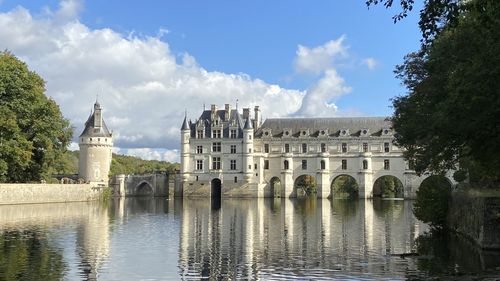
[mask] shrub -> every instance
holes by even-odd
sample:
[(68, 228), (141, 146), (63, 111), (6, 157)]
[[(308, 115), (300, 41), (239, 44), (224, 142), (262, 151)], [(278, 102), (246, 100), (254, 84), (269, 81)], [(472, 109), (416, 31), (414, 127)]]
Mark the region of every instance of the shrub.
[(453, 177), (455, 181), (459, 182), (463, 182), (467, 177), (467, 172), (463, 170), (459, 170), (455, 172), (454, 171)]

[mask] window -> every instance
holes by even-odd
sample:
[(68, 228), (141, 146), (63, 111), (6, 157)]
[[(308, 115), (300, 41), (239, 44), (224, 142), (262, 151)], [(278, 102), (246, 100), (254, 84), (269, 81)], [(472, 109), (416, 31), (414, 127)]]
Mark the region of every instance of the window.
[(195, 181), (199, 181), (199, 177), (197, 175), (195, 179), (197, 180)]
[(230, 152), (231, 154), (235, 154), (236, 152), (236, 145), (231, 145), (230, 148)]
[(198, 139), (202, 139), (203, 137), (203, 130), (198, 130), (197, 133), (197, 137)]
[(384, 170), (389, 170), (390, 168), (390, 163), (389, 159), (384, 159)]
[(326, 144), (325, 143), (321, 143), (321, 152), (326, 152), (327, 148), (326, 150)]
[(221, 152), (221, 143), (219, 142), (214, 142), (212, 147), (212, 151), (215, 152)]
[(302, 145), (302, 151), (303, 153), (307, 153), (307, 145), (308, 144), (304, 143)]
[(302, 160), (302, 162), (301, 166), (303, 170), (306, 170), (307, 168), (307, 160)]
[(347, 170), (347, 160), (343, 159), (341, 163), (343, 163), (340, 165), (342, 165), (341, 169), (343, 170)]
[(213, 130), (213, 134), (212, 137), (215, 138), (221, 138), (221, 130)]
[(326, 165), (324, 160), (321, 160), (320, 163), (320, 168), (321, 170), (325, 170), (325, 167)]
[(408, 164), (408, 168), (411, 170), (415, 170), (415, 164), (414, 160), (409, 160)]
[(249, 165), (248, 166), (248, 170), (251, 170), (251, 167), (253, 166)]
[(236, 160), (230, 160), (230, 170), (236, 170)]
[(368, 168), (368, 161), (367, 160), (363, 160), (363, 165), (362, 163), (363, 167), (363, 170), (367, 170)]
[(363, 146), (363, 152), (368, 152), (368, 143), (363, 143), (362, 148)]
[(258, 165), (256, 164), (254, 164), (254, 169), (257, 170), (258, 169)]
[(197, 151), (196, 149), (197, 153), (198, 154), (202, 154), (203, 152), (203, 146), (197, 146)]
[(196, 170), (203, 170), (203, 160), (196, 160)]
[(285, 160), (284, 163), (284, 170), (288, 170), (289, 168), (289, 164), (288, 160)]
[(264, 151), (265, 153), (269, 153), (269, 144), (264, 144)]
[(290, 148), (289, 144), (285, 144), (284, 148), (285, 152), (285, 153), (289, 153), (290, 152)]
[(390, 151), (390, 147), (388, 146), (391, 145), (387, 142), (385, 143), (384, 144), (384, 152), (389, 152)]
[(269, 160), (264, 160), (264, 169), (267, 169), (265, 170), (269, 169)]
[(221, 162), (220, 157), (213, 157), (212, 162), (212, 169), (215, 170), (220, 170), (221, 168)]
[(347, 143), (342, 143), (341, 147), (342, 151), (342, 153), (346, 153), (347, 151)]
[(230, 138), (235, 139), (237, 136), (237, 131), (233, 129), (234, 130), (230, 130)]
[(252, 149), (250, 147), (248, 150), (248, 153), (252, 153)]
[(235, 176), (234, 179), (234, 183), (237, 183), (238, 181), (238, 177)]
[(250, 136), (249, 134), (249, 140), (253, 139), (252, 138), (251, 134)]

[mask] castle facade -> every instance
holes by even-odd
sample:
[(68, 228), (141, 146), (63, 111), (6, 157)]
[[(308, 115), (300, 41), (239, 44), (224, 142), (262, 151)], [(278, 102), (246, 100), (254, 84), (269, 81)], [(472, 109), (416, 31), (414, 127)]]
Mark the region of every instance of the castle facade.
[(112, 157), (113, 139), (112, 133), (108, 129), (102, 115), (102, 109), (99, 103), (96, 101), (94, 108), (85, 124), (85, 128), (79, 137), (79, 178), (83, 179), (86, 182), (92, 182), (108, 184), (108, 179)]
[(377, 179), (389, 176), (396, 179), (401, 187), (401, 197), (413, 199), (416, 190), (425, 177), (417, 176), (410, 165), (403, 157), (403, 150), (393, 144), (394, 134), (389, 119), (384, 117), (322, 118), (272, 118), (262, 122), (260, 108), (256, 105), (252, 115), (249, 108), (243, 108), (242, 114), (227, 103), (223, 109), (219, 109), (213, 104), (209, 110), (205, 110), (193, 123), (185, 117), (181, 129), (181, 171), (183, 196), (200, 197), (295, 197), (301, 194), (300, 182), (309, 181), (313, 180), (318, 198), (336, 198), (335, 182), (340, 178), (348, 178), (355, 181), (359, 198), (369, 198), (380, 195), (380, 190), (375, 190)]

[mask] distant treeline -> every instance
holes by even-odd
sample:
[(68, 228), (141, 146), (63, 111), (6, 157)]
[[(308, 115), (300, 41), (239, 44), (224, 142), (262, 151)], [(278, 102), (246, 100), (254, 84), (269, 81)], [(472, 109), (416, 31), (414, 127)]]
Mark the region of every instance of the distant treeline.
[[(180, 169), (179, 163), (170, 163), (165, 161), (151, 160), (144, 160), (138, 157), (115, 154), (113, 152), (110, 175), (125, 174), (142, 174), (156, 172), (173, 172)], [(78, 172), (79, 151), (67, 151), (64, 155), (57, 170), (57, 173), (62, 174), (77, 174)]]

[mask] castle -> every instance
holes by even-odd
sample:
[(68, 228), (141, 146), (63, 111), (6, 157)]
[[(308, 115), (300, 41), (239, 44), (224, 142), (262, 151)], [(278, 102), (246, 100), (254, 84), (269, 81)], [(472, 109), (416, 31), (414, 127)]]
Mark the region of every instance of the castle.
[(328, 118), (275, 118), (262, 121), (259, 107), (255, 106), (252, 117), (249, 108), (243, 108), (242, 114), (227, 103), (223, 110), (212, 104), (210, 110), (204, 110), (199, 118), (192, 122), (185, 116), (181, 129), (181, 171), (183, 196), (200, 197), (296, 197), (301, 191), (298, 187), (298, 182), (306, 176), (314, 181), (318, 198), (336, 198), (334, 183), (338, 179), (346, 177), (356, 182), (358, 197), (369, 198), (380, 194), (380, 190), (375, 190), (374, 186), (377, 180), (387, 176), (394, 178), (402, 185), (401, 197), (413, 198), (417, 189), (426, 176), (417, 176), (410, 164), (403, 157), (403, 150), (393, 144), (394, 137), (390, 121), (383, 117)]
[(108, 177), (112, 158), (113, 138), (112, 134), (108, 129), (103, 119), (102, 113), (102, 109), (99, 103), (95, 101), (94, 108), (85, 124), (84, 130), (79, 137), (79, 172), (78, 176), (86, 182), (99, 182), (108, 185)]

